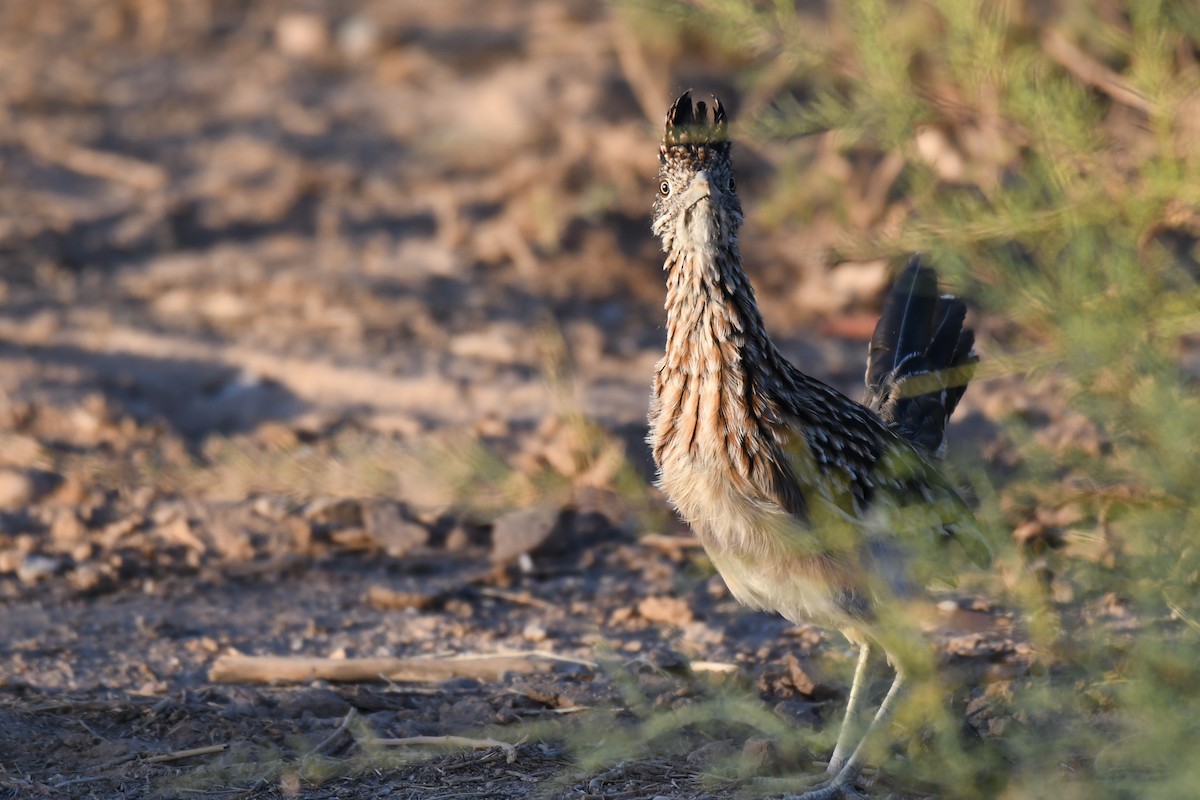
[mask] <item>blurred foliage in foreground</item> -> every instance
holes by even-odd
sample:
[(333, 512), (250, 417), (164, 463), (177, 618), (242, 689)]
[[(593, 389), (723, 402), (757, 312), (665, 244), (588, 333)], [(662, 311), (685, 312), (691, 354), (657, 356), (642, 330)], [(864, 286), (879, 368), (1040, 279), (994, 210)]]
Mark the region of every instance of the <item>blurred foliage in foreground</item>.
[[(1031, 539), (1067, 544), (1040, 573), (1016, 544), (1001, 546), (1002, 557), (987, 593), (1021, 610), (1041, 667), (1001, 690), (1016, 722), (967, 753), (949, 736), (927, 736), (911, 775), (942, 796), (1046, 797), (1119, 797), (1190, 797), (1200, 785), (1200, 369), (1200, 9), (1194, 2), (1019, 2), (858, 0), (809, 14), (787, 1), (698, 0), (692, 3), (624, 7), (643, 36), (729, 64), (744, 101), (737, 138), (766, 148), (812, 136), (872, 174), (868, 189), (888, 205), (881, 224), (859, 231), (848, 213), (845, 257), (891, 256), (920, 250), (968, 296), (1013, 325), (989, 339), (975, 396), (994, 390), (988, 380), (1059, 392), (1080, 436), (1038, 437), (1043, 420), (1014, 417), (1005, 433), (1013, 445), (1012, 471), (978, 478), (991, 483), (981, 514), (1003, 532), (1050, 513), (1058, 529)], [(805, 220), (822, 204), (838, 202), (795, 162), (778, 175), (770, 205), (780, 219)], [(927, 706), (926, 727), (946, 730)]]

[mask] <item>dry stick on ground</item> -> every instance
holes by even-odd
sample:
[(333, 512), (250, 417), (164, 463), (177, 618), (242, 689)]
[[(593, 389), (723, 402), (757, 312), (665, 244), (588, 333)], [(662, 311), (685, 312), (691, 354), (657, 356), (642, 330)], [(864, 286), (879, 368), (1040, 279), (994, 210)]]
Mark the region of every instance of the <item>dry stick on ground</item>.
[(90, 771), (102, 770), (132, 761), (140, 760), (146, 763), (158, 763), (174, 761), (201, 755), (207, 755), (224, 752), (230, 750), (230, 745), (226, 743), (176, 751), (170, 753), (147, 756), (142, 753), (127, 753), (89, 767)]
[(466, 677), (487, 681), (496, 680), (505, 672), (529, 673), (547, 671), (551, 661), (563, 661), (590, 666), (596, 666), (590, 662), (541, 651), (503, 654), (466, 655), (439, 658), (384, 658), (340, 659), (312, 657), (258, 656), (225, 655), (218, 658), (210, 669), (209, 678), (215, 682), (269, 683), (274, 682), (305, 682), (316, 679), (340, 682), (360, 682), (382, 680), (417, 682), (434, 682)]
[(548, 610), (559, 608), (554, 604), (536, 597), (528, 592), (511, 592), (484, 586), (475, 587), (475, 591), (484, 596), (523, 605), (527, 605)]
[(129, 186), (142, 191), (154, 191), (166, 185), (168, 178), (166, 171), (157, 165), (121, 154), (97, 150), (68, 142), (50, 134), (44, 127), (40, 126), (26, 126), (21, 129), (21, 139), (26, 149), (42, 160), (56, 164), (74, 172)]
[(1087, 54), (1072, 42), (1058, 29), (1050, 28), (1042, 38), (1042, 48), (1054, 61), (1080, 80), (1097, 88), (1118, 102), (1152, 115), (1157, 111), (1157, 105), (1134, 87), (1123, 77)]
[(143, 760), (147, 763), (159, 763), (180, 760), (197, 756), (214, 754), (228, 751), (230, 747), (228, 743), (215, 745), (186, 749), (164, 754), (148, 757)]
[(363, 743), (369, 745), (385, 746), (436, 745), (459, 746), (480, 749), (501, 748), (505, 751), (507, 763), (512, 764), (516, 759), (516, 750), (513, 744), (489, 738), (478, 739), (451, 735), (443, 736), (419, 736), (391, 739), (371, 739)]

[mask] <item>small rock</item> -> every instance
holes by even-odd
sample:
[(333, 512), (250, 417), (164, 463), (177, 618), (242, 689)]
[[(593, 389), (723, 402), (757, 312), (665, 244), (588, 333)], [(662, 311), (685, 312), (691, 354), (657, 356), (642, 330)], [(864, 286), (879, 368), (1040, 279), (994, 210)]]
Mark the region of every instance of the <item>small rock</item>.
[(2, 469), (0, 473), (0, 508), (14, 510), (30, 505), (35, 499), (37, 492), (37, 487), (31, 475), (24, 471), (11, 469)]
[(187, 504), (181, 499), (165, 499), (156, 503), (150, 511), (149, 518), (156, 526), (163, 526), (171, 523), (179, 518), (187, 519), (188, 513)]
[(60, 509), (52, 522), (50, 532), (52, 541), (58, 546), (65, 549), (85, 540), (87, 536), (87, 530), (73, 509)]
[(492, 527), (492, 545), (491, 560), (496, 563), (502, 563), (526, 554), (560, 551), (565, 543), (565, 525), (561, 524), (563, 515), (559, 508), (552, 506), (539, 506), (534, 508), (510, 511), (497, 518)]
[(254, 556), (254, 549), (250, 533), (237, 525), (235, 521), (219, 517), (209, 523), (209, 529), (215, 549), (226, 558), (236, 561), (250, 561)]
[(817, 703), (792, 698), (783, 700), (773, 706), (772, 711), (779, 717), (797, 725), (808, 728), (820, 728), (821, 720), (817, 710), (821, 706)]
[(328, 49), (329, 41), (329, 31), (327, 23), (320, 15), (314, 13), (294, 12), (282, 15), (277, 22), (275, 28), (275, 43), (279, 50), (286, 55), (297, 58), (310, 58), (318, 56)]
[(787, 697), (799, 694), (806, 697), (826, 696), (832, 693), (831, 689), (804, 669), (796, 657), (789, 652), (782, 664), (778, 663), (769, 665), (758, 678), (757, 684), (760, 691)]
[(446, 550), (452, 552), (459, 552), (468, 548), (471, 543), (471, 538), (465, 527), (458, 525), (453, 528), (447, 534), (443, 545)]
[(547, 638), (547, 633), (544, 627), (534, 621), (525, 626), (522, 632), (522, 637), (527, 641), (534, 643), (544, 642)]
[(86, 489), (82, 481), (76, 475), (67, 475), (62, 483), (54, 493), (52, 500), (57, 503), (64, 505), (80, 505), (86, 500)]
[(576, 705), (575, 700), (570, 696), (550, 690), (546, 690), (530, 685), (525, 685), (516, 690), (535, 702), (550, 708), (568, 708)]
[(306, 713), (318, 718), (344, 717), (351, 707), (347, 701), (333, 691), (326, 689), (310, 689), (285, 696), (280, 701), (277, 707), (278, 712), (285, 717), (299, 717)]
[(787, 662), (788, 672), (788, 676), (792, 684), (800, 694), (811, 697), (816, 693), (818, 686), (817, 682), (802, 668), (798, 660), (793, 656), (789, 654)]
[(304, 509), (303, 516), (313, 524), (328, 528), (361, 527), (363, 523), (362, 507), (357, 501), (341, 498), (322, 497), (311, 501)]
[(312, 530), (310, 526), (302, 520), (295, 518), (288, 518), (284, 523), (284, 527), (294, 546), (301, 552), (308, 552), (312, 545)]
[(1002, 737), (1009, 728), (1013, 721), (1013, 717), (1000, 717), (988, 720), (988, 735), (992, 737)]
[(203, 553), (207, 548), (203, 541), (195, 534), (187, 517), (183, 515), (171, 517), (167, 522), (155, 525), (155, 532), (167, 542), (186, 547), (194, 551)]
[(696, 621), (692, 621), (682, 626), (683, 641), (706, 648), (710, 648), (721, 643), (725, 637), (724, 628)]
[(297, 434), (293, 429), (274, 421), (266, 421), (259, 424), (255, 432), (258, 439), (270, 448), (277, 450), (288, 450), (294, 448), (299, 444), (300, 440)]
[(253, 512), (262, 518), (274, 521), (284, 520), (288, 515), (289, 511), (287, 500), (282, 497), (274, 495), (262, 495), (255, 498), (252, 505)]
[(380, 502), (367, 505), (362, 510), (363, 521), (367, 535), (391, 557), (400, 557), (414, 549), (428, 544), (430, 537), (429, 531), (423, 526), (406, 518), (400, 505), (389, 502)]
[(57, 573), (62, 563), (57, 559), (35, 554), (27, 554), (17, 568), (16, 573), (19, 580), (26, 585), (32, 585)]
[(757, 774), (770, 762), (773, 756), (773, 746), (771, 740), (764, 737), (752, 737), (745, 741), (741, 755), (741, 766), (746, 774)]
[(131, 507), (143, 514), (148, 510), (152, 502), (156, 499), (158, 492), (153, 486), (141, 486), (133, 489), (128, 493), (128, 500)]
[(342, 55), (352, 60), (361, 60), (377, 52), (380, 44), (380, 35), (379, 28), (375, 21), (365, 16), (356, 14), (349, 17), (338, 26), (336, 33), (336, 41), (338, 49)]
[(338, 529), (330, 534), (330, 539), (333, 543), (350, 550), (370, 550), (374, 548), (376, 543), (363, 528), (355, 527)]
[(615, 609), (610, 613), (608, 624), (611, 626), (616, 626), (629, 621), (634, 616), (634, 608), (627, 606), (623, 606)]
[(640, 616), (652, 622), (666, 623), (682, 627), (693, 620), (691, 609), (683, 599), (672, 597), (652, 596), (640, 600), (637, 605), (637, 610)]
[(67, 579), (72, 588), (81, 594), (94, 592), (104, 587), (111, 577), (103, 567), (93, 563), (86, 563), (78, 566), (67, 575)]
[(449, 345), (450, 352), (457, 356), (505, 364), (511, 363), (516, 360), (518, 353), (516, 345), (508, 339), (494, 331), (463, 333), (453, 338)]
[(422, 609), (430, 606), (437, 597), (433, 594), (399, 590), (395, 590), (384, 586), (376, 585), (369, 588), (367, 594), (367, 602), (375, 608), (389, 610)]
[(15, 573), (18, 569), (24, 558), (24, 554), (17, 549), (7, 549), (0, 552), (0, 574), (8, 574)]

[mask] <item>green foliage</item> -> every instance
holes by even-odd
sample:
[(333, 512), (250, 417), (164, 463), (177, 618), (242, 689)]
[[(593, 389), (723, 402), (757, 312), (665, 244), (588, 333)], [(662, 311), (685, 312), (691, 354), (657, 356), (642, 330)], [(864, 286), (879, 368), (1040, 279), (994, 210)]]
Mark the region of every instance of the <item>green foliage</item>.
[[(1014, 544), (1004, 544), (996, 579), (983, 590), (1019, 608), (1042, 669), (1013, 681), (1008, 706), (1015, 724), (966, 755), (953, 736), (934, 735), (908, 769), (944, 796), (1180, 797), (1196, 792), (1200, 727), (1200, 378), (1194, 366), (1200, 318), (1200, 7), (1192, 2), (1036, 3), (947, 0), (829, 4), (828, 18), (781, 1), (698, 0), (667, 6), (687, 37), (703, 37), (728, 59), (747, 95), (770, 100), (740, 125), (739, 136), (767, 142), (823, 134), (847, 157), (901, 158), (904, 166), (889, 196), (904, 223), (844, 231), (848, 256), (877, 256), (923, 251), (950, 281), (1013, 329), (987, 342), (975, 393), (988, 393), (987, 379), (1016, 376), (1040, 387), (1085, 433), (1046, 439), (1038, 433), (1047, 423), (1014, 415), (1005, 434), (1015, 453), (1016, 469), (981, 488), (982, 514), (1000, 542), (1035, 510), (1071, 511), (1064, 553), (1051, 557), (1056, 576), (1047, 593)], [(813, 190), (800, 165), (778, 176), (772, 206), (805, 221), (830, 200), (827, 189)], [(924, 723), (944, 732), (932, 711)], [(1191, 373), (1180, 359), (1192, 352)]]

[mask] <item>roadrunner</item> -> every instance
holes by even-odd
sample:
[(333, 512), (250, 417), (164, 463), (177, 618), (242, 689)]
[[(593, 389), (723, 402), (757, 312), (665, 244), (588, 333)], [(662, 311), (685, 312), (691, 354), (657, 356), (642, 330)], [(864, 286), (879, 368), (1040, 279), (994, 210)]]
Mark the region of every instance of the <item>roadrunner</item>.
[[(855, 402), (788, 363), (769, 338), (741, 261), (737, 232), (743, 220), (731, 160), (726, 113), (717, 99), (711, 110), (685, 93), (669, 108), (660, 156), (659, 193), (653, 207), (653, 229), (665, 248), (667, 335), (665, 356), (657, 365), (649, 414), (651, 444), (661, 487), (695, 532), (734, 596), (747, 606), (775, 611), (796, 624), (807, 621), (839, 629), (860, 649), (845, 716), (828, 768), (829, 783), (802, 796), (814, 800), (842, 793), (861, 767), (864, 741), (889, 719), (904, 680), (911, 628), (908, 606), (934, 578), (954, 576), (946, 543), (955, 539), (976, 563), (986, 563), (988, 550), (968, 508), (933, 463), (944, 448), (945, 427), (974, 369), (973, 332), (963, 328), (966, 307), (958, 299), (938, 295), (936, 274), (913, 258), (887, 297), (869, 348), (864, 404)], [(895, 669), (895, 679), (865, 733), (853, 736), (872, 647), (882, 649)]]

